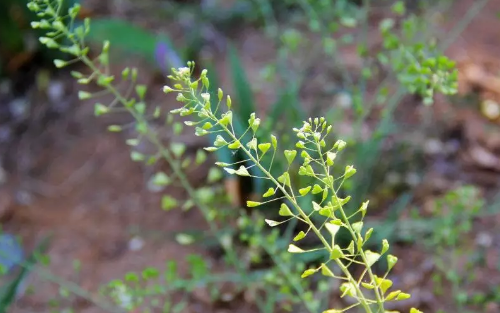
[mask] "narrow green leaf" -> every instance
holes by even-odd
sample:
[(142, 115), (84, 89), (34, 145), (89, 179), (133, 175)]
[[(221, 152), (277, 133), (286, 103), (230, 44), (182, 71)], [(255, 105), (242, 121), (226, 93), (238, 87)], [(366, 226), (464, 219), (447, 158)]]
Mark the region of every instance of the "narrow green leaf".
[(278, 222), (273, 220), (267, 219), (265, 219), (265, 222), (271, 227), (277, 226), (278, 225), (283, 223), (285, 222)]
[(293, 241), (298, 241), (302, 239), (306, 236), (305, 232), (301, 231), (293, 238)]
[(317, 272), (317, 269), (309, 269), (305, 270), (301, 275), (301, 278), (305, 278), (314, 274)]
[(261, 205), (261, 202), (249, 201), (247, 201), (247, 207), (255, 207)]

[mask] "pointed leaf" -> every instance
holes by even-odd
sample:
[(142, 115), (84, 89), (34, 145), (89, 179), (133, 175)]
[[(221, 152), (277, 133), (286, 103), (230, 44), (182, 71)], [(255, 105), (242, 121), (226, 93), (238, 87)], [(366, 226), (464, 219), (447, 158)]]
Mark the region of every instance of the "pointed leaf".
[(317, 272), (317, 269), (309, 269), (305, 270), (301, 275), (301, 278), (305, 278), (314, 274)]
[(247, 169), (243, 165), (234, 173), (240, 176), (250, 176), (250, 175)]
[(273, 220), (267, 219), (265, 219), (265, 222), (271, 227), (273, 227), (283, 223), (284, 222), (278, 222)]
[(304, 196), (308, 194), (312, 188), (313, 187), (309, 186), (304, 188), (299, 189), (299, 192), (301, 196)]
[(261, 202), (249, 201), (247, 201), (247, 207), (255, 207), (261, 205)]
[(366, 250), (365, 254), (368, 267), (370, 267), (379, 260), (380, 256), (381, 255), (375, 252), (369, 251), (371, 250)]
[(331, 253), (330, 258), (334, 260), (337, 259), (344, 257), (344, 255), (341, 249), (338, 245), (335, 245)]
[(293, 238), (293, 241), (298, 241), (302, 239), (306, 236), (305, 232), (301, 231)]
[(263, 194), (263, 197), (269, 197), (275, 194), (275, 190), (274, 188), (270, 188), (266, 191), (267, 192)]
[(268, 151), (271, 146), (271, 144), (269, 143), (263, 143), (258, 145), (258, 149), (263, 153), (261, 154), (265, 154)]
[(279, 215), (282, 216), (293, 216), (293, 214), (288, 206), (284, 203), (282, 203), (279, 211)]
[(302, 249), (292, 244), (290, 244), (288, 248), (288, 252), (293, 253), (302, 253), (307, 252)]
[(335, 277), (335, 276), (331, 270), (330, 270), (326, 264), (322, 264), (321, 269), (321, 271), (322, 275), (330, 277)]
[(285, 149), (284, 154), (287, 160), (289, 165), (292, 163), (295, 158), (297, 154), (297, 151), (295, 150), (286, 150)]

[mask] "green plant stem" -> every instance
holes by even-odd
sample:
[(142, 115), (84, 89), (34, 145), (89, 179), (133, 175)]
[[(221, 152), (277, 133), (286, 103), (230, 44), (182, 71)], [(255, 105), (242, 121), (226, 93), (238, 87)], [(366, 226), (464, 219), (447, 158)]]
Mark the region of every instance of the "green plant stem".
[[(242, 150), (249, 158), (280, 190), (286, 198), (290, 201), (301, 217), (311, 228), (327, 250), (331, 253), (333, 249), (321, 233), (308, 216), (297, 203), (295, 199), (274, 177), (265, 167), (260, 164), (259, 160), (254, 157), (251, 152), (242, 145), (240, 147)], [(373, 313), (369, 305), (357, 283), (347, 268), (340, 259), (335, 259), (336, 264), (338, 265), (349, 281), (354, 287), (358, 296), (360, 297), (360, 303), (364, 308), (367, 313)], [(239, 140), (232, 131), (227, 126), (220, 124), (221, 128), (235, 141)], [(214, 122), (218, 122), (220, 120), (211, 112), (207, 112), (209, 116)], [(191, 90), (191, 95), (195, 100), (197, 98), (192, 89)], [(188, 86), (192, 85), (190, 79), (187, 80)]]
[[(356, 241), (357, 239), (356, 233), (353, 228), (342, 206), (339, 201), (339, 210), (341, 214), (343, 221), (347, 228), (352, 238)], [(358, 250), (365, 265), (370, 278), (373, 283), (376, 284), (375, 277), (372, 270), (371, 271), (371, 266), (368, 266), (368, 261), (365, 253), (362, 247), (359, 247)], [(375, 293), (379, 307), (380, 312), (384, 312), (384, 303), (380, 293), (378, 284), (375, 289)], [(333, 182), (328, 185), (333, 194), (336, 200), (338, 199), (337, 192), (334, 187)], [(323, 158), (321, 158), (325, 172), (326, 177), (328, 177), (330, 173), (329, 174), (328, 166), (325, 162)], [(316, 142), (318, 154), (322, 155), (321, 150), (322, 152), (321, 146)]]

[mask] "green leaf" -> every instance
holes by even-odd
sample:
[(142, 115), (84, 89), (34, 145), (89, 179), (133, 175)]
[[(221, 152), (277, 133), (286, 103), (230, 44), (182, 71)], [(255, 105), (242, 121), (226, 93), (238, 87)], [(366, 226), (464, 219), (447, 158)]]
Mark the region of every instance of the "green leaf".
[(254, 138), (247, 143), (247, 147), (252, 150), (257, 150), (257, 140), (258, 139)]
[(271, 144), (269, 143), (261, 143), (263, 144), (258, 144), (258, 149), (263, 153), (261, 154), (265, 154), (268, 151), (271, 146)]
[(292, 244), (290, 244), (288, 248), (288, 252), (293, 253), (302, 253), (307, 252), (302, 249)]
[(170, 146), (170, 148), (173, 154), (178, 158), (182, 156), (186, 149), (186, 145), (182, 143), (171, 143)]
[(161, 203), (161, 208), (166, 211), (168, 211), (174, 208), (178, 205), (178, 203), (176, 199), (168, 195), (164, 195), (162, 198)]
[(366, 214), (367, 209), (369, 202), (370, 201), (366, 201), (365, 203), (364, 201), (358, 211), (361, 212), (363, 218)]
[(366, 250), (365, 253), (367, 265), (367, 267), (370, 267), (379, 260), (380, 256), (381, 255), (375, 252), (369, 251), (371, 250)]
[(304, 196), (308, 194), (312, 188), (313, 187), (309, 186), (304, 188), (299, 189), (299, 191), (300, 195)]
[(207, 181), (208, 183), (212, 183), (218, 181), (222, 178), (223, 174), (222, 173), (218, 168), (213, 167), (211, 168), (210, 169), (208, 174)]
[(382, 245), (381, 254), (382, 255), (388, 251), (389, 247), (389, 243), (387, 239), (383, 239), (382, 241)]
[(332, 166), (334, 165), (334, 161), (336, 157), (336, 153), (331, 152), (327, 152), (327, 164), (328, 166)]
[(226, 127), (228, 125), (232, 124), (233, 120), (233, 115), (232, 111), (229, 111), (222, 115), (221, 119), (219, 120), (219, 124), (220, 124)]
[(277, 140), (276, 136), (272, 135), (271, 134), (271, 139), (272, 145), (274, 149), (277, 149)]
[(342, 293), (341, 298), (345, 297), (347, 295), (354, 297), (356, 294), (356, 290), (355, 286), (352, 283), (348, 282), (344, 282), (340, 287), (340, 289)]
[(205, 162), (207, 158), (207, 154), (203, 151), (201, 150), (197, 150), (195, 160), (196, 164), (200, 165), (201, 164)]
[(401, 290), (396, 290), (398, 291), (394, 291), (390, 293), (389, 293), (385, 299), (385, 301), (390, 301), (396, 298), (401, 292)]
[(273, 220), (267, 219), (265, 219), (265, 222), (271, 227), (277, 226), (278, 225), (283, 223), (285, 222), (278, 222)]
[(295, 158), (297, 154), (297, 151), (295, 150), (286, 150), (285, 149), (284, 154), (287, 160), (289, 165), (292, 163)]
[(319, 204), (313, 201), (312, 200), (313, 209), (316, 211), (320, 211), (322, 208)]
[(191, 236), (187, 234), (186, 234), (181, 233), (176, 235), (176, 240), (179, 244), (184, 245), (189, 245), (193, 243), (194, 242), (194, 238)]
[(263, 197), (269, 197), (275, 194), (275, 190), (274, 188), (270, 188), (266, 191), (267, 192), (263, 194)]
[(304, 231), (300, 231), (293, 239), (293, 241), (298, 241), (304, 238), (306, 235)]
[(323, 190), (319, 185), (315, 184), (312, 190), (312, 194), (317, 194), (323, 191)]
[(96, 103), (94, 109), (94, 115), (96, 116), (100, 116), (109, 112), (109, 108), (104, 105), (100, 103)]
[(330, 253), (330, 258), (333, 260), (337, 259), (345, 257), (344, 256), (344, 255), (340, 247), (341, 246), (335, 245), (332, 250), (331, 255)]
[(248, 171), (245, 166), (241, 165), (239, 169), (235, 171), (235, 175), (236, 174), (240, 176), (250, 176), (249, 172)]
[(138, 96), (141, 100), (144, 99), (147, 89), (148, 88), (144, 85), (136, 85), (135, 89)]
[(411, 308), (410, 311), (410, 313), (423, 313), (423, 311), (421, 311), (415, 308)]
[[(404, 1), (397, 1), (397, 2), (393, 4), (391, 8), (392, 12), (396, 13), (398, 15), (404, 15), (405, 13), (405, 5)], [(411, 311), (410, 313), (412, 313)]]
[(347, 166), (346, 165), (344, 176), (345, 179), (347, 179), (351, 177), (356, 173), (356, 169), (351, 165)]
[(159, 172), (155, 174), (152, 181), (153, 183), (154, 184), (158, 186), (166, 186), (170, 184), (171, 183), (171, 179), (163, 172)]
[(347, 250), (349, 253), (349, 254), (353, 255), (354, 253), (354, 241), (351, 241), (347, 249)]
[(332, 246), (334, 246), (334, 244), (335, 240), (334, 240), (336, 235), (340, 229), (340, 226), (332, 223), (330, 222), (329, 222), (325, 224), (325, 227), (330, 234), (331, 234), (332, 238)]
[(293, 214), (288, 206), (284, 203), (282, 203), (280, 207), (279, 214), (281, 216), (293, 216)]
[(309, 269), (305, 270), (301, 275), (301, 278), (305, 278), (314, 274), (317, 272), (317, 269)]
[(388, 265), (388, 269), (389, 271), (394, 267), (398, 260), (398, 258), (396, 256), (392, 255), (388, 255), (387, 258)]
[(249, 201), (247, 201), (247, 207), (254, 207), (258, 206), (262, 204), (261, 202)]
[(79, 100), (83, 100), (90, 99), (92, 96), (92, 94), (88, 92), (84, 91), (80, 91), (79, 90), (78, 95)]
[(286, 172), (279, 176), (277, 180), (281, 183), (285, 185), (286, 186), (291, 187), (290, 176), (288, 172)]
[(224, 146), (228, 144), (224, 138), (220, 135), (217, 135), (216, 140), (215, 138), (214, 145), (215, 147), (219, 147)]
[(331, 270), (330, 270), (326, 264), (322, 264), (321, 269), (322, 276), (323, 275), (329, 277), (335, 277), (335, 276)]
[(237, 140), (228, 145), (228, 148), (234, 150), (239, 149), (241, 146), (241, 144), (239, 140)]
[(393, 283), (391, 280), (383, 278), (376, 277), (376, 282), (377, 286), (379, 286), (382, 291), (383, 295), (393, 284)]

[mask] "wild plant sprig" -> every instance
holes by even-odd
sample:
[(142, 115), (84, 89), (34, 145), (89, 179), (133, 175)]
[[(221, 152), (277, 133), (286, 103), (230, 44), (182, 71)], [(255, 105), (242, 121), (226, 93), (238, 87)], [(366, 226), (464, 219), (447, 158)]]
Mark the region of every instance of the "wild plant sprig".
[[(289, 245), (288, 251), (292, 253), (303, 253), (320, 250), (327, 250), (331, 259), (316, 269), (308, 269), (301, 276), (305, 278), (321, 270), (323, 275), (346, 280), (341, 286), (342, 296), (348, 295), (356, 299), (357, 303), (353, 307), (361, 305), (366, 312), (385, 312), (384, 302), (407, 299), (411, 296), (398, 290), (385, 294), (393, 283), (386, 278), (388, 273), (397, 262), (397, 258), (391, 254), (387, 256), (389, 268), (382, 278), (375, 275), (371, 267), (390, 249), (387, 240), (383, 240), (381, 253), (364, 249), (365, 244), (371, 236), (373, 229), (362, 232), (363, 221), (352, 222), (342, 207), (350, 200), (350, 196), (343, 199), (338, 196), (338, 190), (334, 185), (336, 180), (331, 172), (337, 154), (345, 148), (346, 143), (339, 139), (331, 148), (324, 149), (328, 146), (325, 139), (330, 133), (332, 128), (323, 117), (304, 121), (302, 128), (294, 130), (298, 139), (296, 146), (301, 150), (302, 163), (297, 174), (316, 178), (317, 184), (295, 188), (290, 178), (290, 166), (299, 154), (297, 150), (285, 150), (284, 154), (289, 164), (288, 170), (278, 177), (273, 176), (261, 162), (262, 157), (272, 148), (275, 153), (279, 140), (272, 134), (269, 142), (258, 142), (256, 135), (261, 121), (253, 112), (248, 121), (248, 126), (245, 132), (251, 131), (254, 136), (247, 142), (241, 142), (242, 136), (235, 133), (232, 123), (231, 97), (226, 97), (226, 111), (220, 113), (213, 111), (210, 105), (209, 82), (206, 70), (203, 70), (199, 79), (194, 81), (191, 76), (195, 66), (194, 62), (188, 62), (188, 67), (176, 69), (172, 69), (173, 74), (168, 77), (175, 82), (174, 87), (164, 86), (165, 93), (177, 92), (177, 100), (185, 105), (170, 112), (184, 116), (196, 116), (206, 122), (202, 128), (196, 127), (196, 134), (201, 137), (212, 131), (224, 130), (218, 136), (211, 147), (206, 147), (207, 152), (225, 148), (242, 151), (249, 161), (254, 165), (275, 185), (276, 189), (270, 189), (262, 197), (272, 197), (277, 189), (281, 192), (284, 198), (292, 205), (292, 209), (282, 202), (278, 215), (288, 218), (282, 222), (266, 220), (267, 224), (273, 227), (295, 218), (307, 224), (324, 246), (316, 249), (304, 250), (293, 244)], [(299, 205), (297, 198), (310, 192), (317, 194), (322, 193), (323, 198), (321, 203), (312, 202), (312, 213), (307, 214), (305, 209)], [(347, 228), (353, 240), (347, 249), (343, 249), (335, 243), (335, 236), (341, 228)], [(331, 244), (310, 218), (314, 214), (324, 216), (328, 219), (324, 224), (332, 239)], [(228, 173), (243, 176), (251, 176), (245, 164), (233, 169), (234, 164), (219, 163)], [(356, 280), (345, 262), (349, 264), (356, 263), (365, 267), (361, 276)], [(344, 276), (337, 276), (326, 266), (332, 260), (337, 264)], [(353, 166), (346, 166), (341, 182), (357, 173)], [(263, 202), (247, 201), (248, 207), (255, 207), (263, 204), (282, 199), (282, 196)], [(357, 212), (364, 217), (369, 203), (365, 202)], [(293, 239), (298, 242), (308, 234), (302, 233)], [(219, 104), (223, 98), (223, 92), (219, 89), (218, 96)], [(193, 126), (198, 123), (186, 120), (185, 125)], [(375, 295), (374, 300), (367, 295), (371, 289)], [(339, 310), (334, 309), (327, 312), (342, 312), (349, 308)], [(367, 273), (369, 282), (364, 281)], [(415, 308), (411, 312), (419, 312)]]

